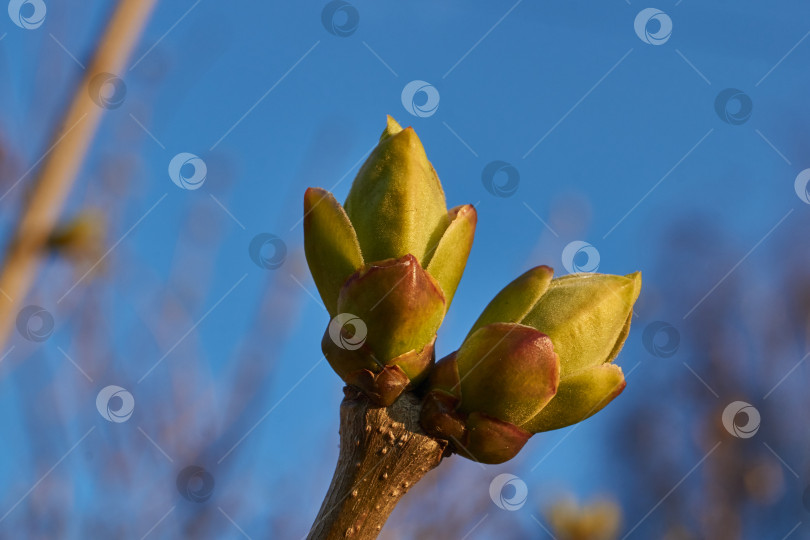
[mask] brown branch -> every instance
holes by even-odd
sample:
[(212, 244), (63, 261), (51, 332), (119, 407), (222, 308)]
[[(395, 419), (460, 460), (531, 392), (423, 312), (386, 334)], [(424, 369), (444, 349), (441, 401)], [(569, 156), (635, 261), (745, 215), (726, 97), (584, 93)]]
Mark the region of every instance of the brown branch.
[(103, 110), (91, 98), (91, 80), (100, 73), (121, 74), (156, 0), (121, 0), (99, 45), (92, 63), (87, 70), (49, 150), (44, 157), (45, 161), (9, 247), (0, 277), (0, 348), (5, 344), (18, 312), (33, 283), (45, 244), (54, 227), (102, 116)]
[(423, 433), (419, 425), (420, 400), (411, 393), (404, 394), (389, 408), (375, 407), (359, 392), (347, 387), (340, 411), (340, 453), (332, 482), (308, 537), (309, 540), (337, 539), (368, 540), (376, 538), (390, 514), (402, 496), (429, 471), (439, 465), (447, 443), (429, 437)]

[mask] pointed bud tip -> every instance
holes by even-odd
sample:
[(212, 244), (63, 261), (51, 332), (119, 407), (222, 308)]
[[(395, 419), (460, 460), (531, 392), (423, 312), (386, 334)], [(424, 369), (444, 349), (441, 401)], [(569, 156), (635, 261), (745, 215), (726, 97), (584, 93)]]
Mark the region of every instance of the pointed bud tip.
[(387, 130), (392, 134), (402, 131), (402, 127), (400, 125), (391, 115), (387, 115)]
[(477, 224), (477, 211), (472, 204), (465, 204), (452, 208), (449, 212), (449, 217), (451, 222), (458, 217), (465, 219), (473, 224)]
[(326, 196), (330, 195), (330, 192), (322, 188), (314, 187), (310, 187), (305, 190), (304, 198), (305, 210), (309, 209), (321, 199)]
[(403, 129), (400, 125), (391, 115), (387, 115), (387, 122), (386, 127), (382, 133), (380, 137), (380, 142), (402, 131)]
[(422, 154), (424, 154), (424, 150), (421, 141), (412, 126), (409, 126), (394, 134), (394, 140), (409, 149), (421, 149)]
[(622, 393), (626, 387), (627, 383), (622, 374), (622, 381), (617, 385), (615, 391), (606, 399), (607, 403), (611, 401)]
[(384, 131), (379, 143), (369, 156), (357, 174), (344, 204), (346, 212), (356, 232), (365, 259), (371, 261), (401, 256), (411, 252), (422, 262), (429, 262), (428, 252), (439, 240), (448, 220), (446, 203), (439, 179), (428, 159), (423, 146), (412, 127), (400, 130), (398, 124), (391, 124)]
[(526, 272), (526, 274), (541, 278), (552, 277), (554, 273), (553, 268), (546, 265), (540, 265), (533, 268)]
[(633, 282), (634, 284), (633, 303), (637, 299), (640, 293), (641, 288), (642, 284), (642, 274), (639, 270), (635, 272), (624, 276), (634, 281)]

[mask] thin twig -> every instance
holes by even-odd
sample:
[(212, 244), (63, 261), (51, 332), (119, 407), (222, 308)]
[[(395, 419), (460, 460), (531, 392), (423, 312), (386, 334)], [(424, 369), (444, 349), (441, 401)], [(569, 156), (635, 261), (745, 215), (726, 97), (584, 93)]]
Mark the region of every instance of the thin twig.
[(100, 73), (118, 74), (123, 73), (128, 59), (157, 0), (120, 0), (92, 61), (54, 138), (57, 143), (52, 146), (33, 188), (9, 247), (0, 276), (0, 289), (8, 294), (0, 301), (0, 349), (4, 346), (17, 314), (33, 284), (47, 239), (52, 232), (92, 140), (104, 110), (91, 99), (91, 80)]

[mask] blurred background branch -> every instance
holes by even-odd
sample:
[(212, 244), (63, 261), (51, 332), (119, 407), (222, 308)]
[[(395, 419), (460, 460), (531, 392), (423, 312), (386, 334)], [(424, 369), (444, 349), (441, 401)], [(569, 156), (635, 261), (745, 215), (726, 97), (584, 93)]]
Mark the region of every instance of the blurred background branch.
[(94, 85), (97, 78), (122, 73), (157, 0), (120, 0), (105, 32), (99, 43), (94, 57), (75, 92), (71, 103), (52, 140), (52, 144), (44, 154), (17, 183), (21, 181), (42, 162), (35, 181), (28, 194), (19, 223), (10, 243), (0, 271), (0, 341), (0, 349), (4, 346), (20, 310), (38, 273), (38, 263), (46, 254), (45, 248), (56, 226), (60, 213), (91, 143), (105, 109), (93, 99)]

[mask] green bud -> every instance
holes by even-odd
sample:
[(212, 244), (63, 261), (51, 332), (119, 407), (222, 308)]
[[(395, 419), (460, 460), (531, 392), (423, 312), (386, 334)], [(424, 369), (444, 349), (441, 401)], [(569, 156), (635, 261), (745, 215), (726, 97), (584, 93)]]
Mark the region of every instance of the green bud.
[(379, 139), (380, 142), (402, 131), (402, 126), (391, 116), (387, 114), (387, 124)]
[(451, 302), (462, 275), (472, 246), (477, 220), (477, 214), (475, 208), (471, 205), (463, 205), (451, 209), (449, 213), (450, 223), (430, 257), (429, 263), (426, 267), (427, 271), (438, 281), (445, 295), (447, 307)]
[(319, 188), (310, 188), (305, 191), (304, 204), (304, 240), (305, 254), (317, 288), (330, 316), (334, 317), (336, 313), (339, 290), (347, 278), (363, 266), (363, 259), (355, 231), (345, 212), (330, 192)]
[(568, 375), (562, 378), (556, 396), (532, 419), (521, 427), (532, 433), (536, 433), (565, 427), (583, 421), (603, 408), (624, 390), (626, 383), (621, 367), (611, 363), (606, 363), (586, 370), (577, 374)]
[(527, 271), (502, 289), (488, 305), (473, 326), (467, 337), (473, 334), (481, 327), (498, 322), (508, 322), (521, 323), (547, 290), (553, 278), (553, 270), (547, 266), (538, 266)]
[(554, 398), (559, 382), (559, 361), (547, 336), (530, 327), (512, 323), (494, 323), (483, 327), (467, 338), (459, 350), (439, 362), (433, 370), (421, 417), (422, 425), (427, 432), (435, 436), (449, 439), (459, 453), (477, 461), (488, 463), (499, 463), (514, 457), (532, 434), (519, 426), (535, 417)]
[(598, 274), (573, 274), (553, 280), (546, 292), (521, 322), (537, 329), (550, 337), (560, 358), (563, 377), (611, 360), (616, 356), (626, 337), (633, 306), (640, 292), (641, 277), (639, 272), (625, 276)]
[(316, 285), (333, 321), (348, 314), (362, 322), (367, 333), (361, 345), (345, 348), (335, 343), (353, 343), (354, 336), (339, 329), (332, 337), (327, 330), (322, 343), (324, 351), (333, 367), (346, 382), (358, 386), (378, 402), (419, 381), (433, 361), (433, 340), (460, 280), (472, 245), (477, 219), (476, 210), (470, 205), (462, 205), (447, 211), (443, 189), (419, 139), (411, 127), (404, 129), (390, 116), (378, 144), (358, 173), (343, 208), (332, 194), (320, 188), (309, 188), (305, 194), (304, 209), (305, 254)]
[(457, 368), (460, 380), (461, 403), (458, 411), (465, 413), (479, 412), (518, 426), (532, 418), (551, 400), (557, 390), (560, 366), (551, 341), (547, 336), (530, 327), (512, 323), (495, 323), (484, 327), (466, 339), (456, 355)]
[(459, 454), (475, 461), (490, 464), (498, 464), (509, 460), (516, 456), (531, 436), (530, 433), (512, 424), (498, 420), (482, 413), (471, 413), (467, 419), (467, 432), (463, 447), (459, 449)]
[(444, 296), (436, 280), (421, 267), (413, 255), (406, 255), (398, 259), (390, 259), (366, 266), (349, 277), (342, 286), (337, 303), (338, 315), (331, 321), (322, 341), (323, 352), (336, 372), (348, 383), (363, 388), (373, 386), (366, 373), (362, 373), (363, 385), (357, 383), (357, 371), (366, 371), (377, 375), (384, 367), (395, 366), (404, 377), (405, 384), (399, 384), (400, 392), (409, 382), (417, 383), (423, 378), (433, 361), (433, 344), (445, 311)]
[(553, 280), (546, 294), (525, 319), (526, 323), (550, 335), (561, 360), (561, 386), (557, 396), (526, 428), (533, 432), (547, 431), (568, 426), (586, 419), (603, 408), (624, 390), (626, 384), (621, 367), (609, 363), (616, 358), (628, 335), (633, 312), (633, 306), (639, 295), (641, 286), (641, 274), (637, 272), (626, 276), (594, 274), (574, 274)]
[(446, 300), (445, 309), (449, 306), (462, 275), (472, 244), (478, 216), (472, 205), (463, 205), (447, 210), (442, 186), (413, 128), (402, 129), (390, 115), (378, 145), (361, 168), (345, 201), (345, 210), (328, 191), (318, 188), (309, 188), (305, 194), (304, 217), (305, 253), (317, 287), (331, 317), (336, 315), (337, 294), (347, 277), (366, 264), (411, 254), (438, 281)]
[(486, 308), (472, 329), (496, 321), (517, 322), (531, 327), (549, 336), (560, 359), (560, 383), (557, 393), (547, 406), (521, 427), (533, 433), (561, 428), (582, 421), (600, 410), (624, 389), (625, 381), (621, 368), (610, 363), (618, 354), (628, 334), (632, 315), (632, 308), (640, 292), (641, 282), (640, 273), (621, 276), (598, 274), (575, 274), (551, 280), (551, 268), (542, 266), (530, 270), (505, 287)]
[(639, 272), (625, 276), (578, 274), (552, 280), (553, 272), (549, 267), (541, 266), (529, 270), (504, 288), (487, 306), (459, 350), (438, 362), (431, 375), (421, 417), (422, 427), (431, 435), (450, 440), (456, 452), (477, 461), (499, 463), (514, 457), (533, 433), (564, 427), (582, 421), (600, 410), (623, 390), (626, 384), (621, 368), (611, 363), (620, 350), (628, 334), (633, 306), (640, 292), (641, 280)]
[(397, 259), (390, 259), (367, 266), (355, 273), (346, 281), (341, 289), (337, 305), (339, 313), (351, 313), (359, 317), (368, 328), (366, 343), (378, 358), (386, 364), (388, 360), (412, 350), (420, 350), (434, 338), (443, 318), (445, 302), (442, 291), (435, 279), (422, 269), (414, 256), (409, 254)]
[(426, 265), (433, 247), (437, 245), (449, 223), (444, 194), (438, 178), (415, 131), (410, 127), (403, 129), (389, 116), (388, 124), (381, 137), (378, 145), (361, 168), (353, 184), (345, 203), (346, 212), (357, 233), (364, 257), (368, 261), (377, 261), (412, 254), (421, 264)]

